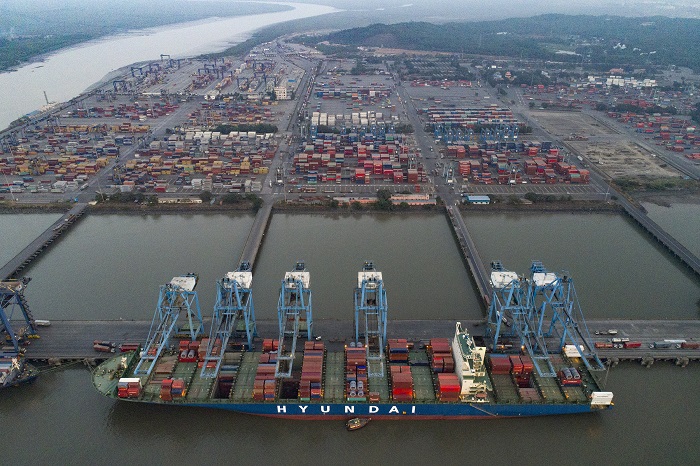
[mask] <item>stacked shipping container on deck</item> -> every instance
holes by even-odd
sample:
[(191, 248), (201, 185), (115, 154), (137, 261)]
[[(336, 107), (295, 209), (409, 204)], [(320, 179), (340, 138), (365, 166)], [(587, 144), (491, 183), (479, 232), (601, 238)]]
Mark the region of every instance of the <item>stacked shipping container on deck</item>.
[(410, 368), (408, 365), (392, 365), (390, 368), (390, 373), (392, 388), (392, 400), (400, 402), (410, 402), (413, 398), (413, 380)]
[(325, 346), (323, 342), (317, 341), (305, 341), (304, 354), (302, 363), (301, 376), (299, 388), (299, 400), (304, 401), (319, 400), (323, 398), (322, 384), (323, 370), (325, 351)]
[(449, 339), (445, 338), (436, 338), (430, 340), (430, 345), (428, 349), (429, 356), (431, 357), (431, 369), (436, 373), (445, 373), (454, 372), (454, 360)]
[(408, 363), (409, 345), (406, 339), (388, 339), (388, 353), (390, 362), (403, 362)]
[(348, 402), (362, 402), (367, 401), (368, 382), (366, 348), (360, 347), (345, 347), (346, 367), (346, 397)]
[[(277, 353), (273, 352), (261, 354), (258, 360), (258, 369), (255, 374), (255, 380), (253, 383), (253, 400), (258, 401), (274, 401), (277, 388), (275, 377), (275, 370), (277, 359)], [(271, 342), (269, 347), (271, 352), (274, 346)]]
[(437, 376), (438, 383), (437, 384), (437, 397), (440, 401), (447, 402), (454, 402), (459, 400), (461, 391), (461, 387), (459, 379), (457, 375), (453, 373), (439, 373)]

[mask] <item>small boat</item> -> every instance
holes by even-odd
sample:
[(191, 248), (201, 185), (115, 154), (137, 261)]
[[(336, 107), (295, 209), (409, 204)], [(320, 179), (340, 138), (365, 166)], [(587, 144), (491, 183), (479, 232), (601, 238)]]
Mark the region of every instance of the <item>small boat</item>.
[(348, 420), (346, 424), (346, 427), (348, 431), (352, 431), (360, 429), (367, 425), (370, 422), (371, 418), (355, 418)]

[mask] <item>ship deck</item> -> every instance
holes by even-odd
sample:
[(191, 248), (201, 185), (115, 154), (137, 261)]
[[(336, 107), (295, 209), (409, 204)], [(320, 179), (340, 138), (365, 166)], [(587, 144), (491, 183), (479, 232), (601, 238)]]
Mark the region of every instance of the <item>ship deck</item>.
[[(138, 360), (136, 353), (118, 355), (101, 364), (93, 373), (93, 381), (96, 388), (105, 395), (116, 398), (117, 381), (122, 377), (139, 377), (143, 388), (138, 399), (145, 402), (178, 404), (221, 403), (279, 403), (298, 402), (299, 398), (289, 396), (289, 391), (282, 399), (282, 384), (279, 380), (275, 385), (275, 396), (261, 401), (253, 401), (254, 386), (260, 358), (263, 353), (258, 351), (225, 351), (221, 368), (217, 377), (203, 378), (197, 362), (179, 362), (176, 353), (166, 354), (160, 357), (151, 375), (134, 376), (133, 369)], [(594, 376), (586, 370), (581, 361), (569, 359), (562, 355), (552, 355), (552, 364), (557, 370), (567, 367), (574, 367), (580, 372), (582, 382), (580, 386), (564, 386), (558, 378), (542, 377), (533, 372), (531, 386), (537, 393), (534, 398), (523, 397), (519, 391), (516, 379), (512, 374), (492, 374), (488, 371), (489, 396), (485, 403), (512, 404), (584, 404), (589, 402), (589, 394), (600, 389)], [(345, 376), (345, 355), (342, 349), (331, 343), (324, 356), (321, 398), (305, 400), (305, 403), (347, 403)], [(413, 395), (411, 403), (450, 403), (437, 400), (437, 376), (427, 363), (429, 356), (425, 348), (416, 345), (410, 350), (408, 363), (413, 381)], [(385, 375), (381, 377), (368, 377), (369, 392), (378, 392), (380, 403), (391, 403), (391, 383), (388, 376), (389, 368), (393, 363), (387, 361)], [(164, 379), (184, 379), (186, 389), (183, 396), (164, 401), (160, 397), (161, 384)], [(301, 374), (301, 363), (304, 352), (297, 352), (291, 378), (287, 383), (298, 384)], [(118, 369), (122, 358), (126, 359), (127, 370)]]

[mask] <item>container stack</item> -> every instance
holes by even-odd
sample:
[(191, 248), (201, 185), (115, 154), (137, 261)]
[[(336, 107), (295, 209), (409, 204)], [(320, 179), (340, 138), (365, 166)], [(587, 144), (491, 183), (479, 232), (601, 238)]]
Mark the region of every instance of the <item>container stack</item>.
[(511, 364), (508, 355), (502, 354), (490, 354), (488, 360), (492, 375), (506, 375), (510, 373), (511, 369)]
[(121, 378), (118, 382), (118, 398), (139, 398), (140, 396), (142, 387), (140, 378)]
[(413, 380), (409, 365), (392, 365), (390, 368), (390, 372), (392, 387), (392, 400), (400, 402), (410, 402), (413, 398)]
[(319, 400), (323, 398), (322, 385), (322, 379), (324, 359), (325, 347), (324, 343), (319, 341), (306, 341), (305, 346), (302, 364), (302, 373), (299, 388), (299, 400), (304, 401)]
[(573, 368), (569, 368), (565, 367), (559, 373), (559, 378), (563, 386), (580, 386), (582, 382), (580, 374), (577, 369)]
[(175, 398), (183, 398), (186, 394), (185, 383), (184, 379), (166, 379), (161, 382), (160, 398), (165, 401), (171, 401)]
[[(210, 338), (203, 338), (198, 348), (198, 358), (199, 362), (198, 367), (201, 369), (204, 363), (203, 361), (206, 359), (207, 350), (210, 343)], [(221, 338), (216, 338), (212, 349), (211, 356), (219, 356), (222, 350), (221, 345)], [(209, 361), (207, 364), (207, 368), (212, 369), (216, 367), (216, 361)]]
[(534, 367), (531, 359), (529, 356), (519, 355), (510, 355), (509, 358), (511, 365), (511, 373), (516, 383), (519, 388), (528, 388), (532, 386), (531, 381), (531, 375)]
[(391, 362), (408, 363), (409, 345), (406, 339), (388, 339), (388, 347), (389, 361)]
[(458, 376), (453, 373), (441, 373), (437, 374), (438, 379), (437, 390), (438, 400), (445, 402), (455, 402), (459, 400), (461, 388)]
[(362, 402), (367, 401), (368, 380), (367, 369), (366, 349), (363, 347), (345, 347), (346, 363), (346, 393), (347, 401), (352, 402)]
[(518, 394), (522, 401), (527, 402), (538, 402), (542, 399), (539, 394), (535, 388), (518, 388)]
[(254, 382), (253, 391), (253, 400), (258, 401), (270, 401), (274, 400), (276, 391), (275, 368), (276, 369), (276, 353), (269, 353), (260, 355), (259, 362)]
[(434, 373), (447, 373), (454, 372), (454, 359), (451, 351), (451, 347), (449, 339), (445, 338), (430, 339), (429, 354), (431, 358), (431, 367)]
[(262, 350), (264, 353), (277, 352), (278, 350), (279, 344), (279, 340), (275, 339), (264, 339), (263, 342), (263, 346)]
[(179, 354), (178, 361), (184, 363), (193, 362), (197, 362), (199, 354), (198, 353), (200, 346), (200, 341), (195, 341), (181, 340), (179, 344)]
[(170, 358), (166, 360), (164, 358), (155, 366), (155, 372), (156, 376), (166, 376), (164, 377), (170, 376), (173, 372), (175, 368), (175, 360)]

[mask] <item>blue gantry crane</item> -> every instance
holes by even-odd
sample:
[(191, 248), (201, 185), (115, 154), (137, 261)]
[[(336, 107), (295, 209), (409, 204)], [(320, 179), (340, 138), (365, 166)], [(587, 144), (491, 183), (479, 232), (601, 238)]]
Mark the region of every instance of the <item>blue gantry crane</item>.
[(547, 353), (546, 341), (552, 341), (551, 345), (558, 350), (564, 348), (568, 354), (579, 354), (583, 362), (590, 371), (605, 370), (605, 366), (599, 358), (594, 348), (576, 292), (573, 279), (569, 274), (564, 273), (560, 275), (547, 271), (541, 262), (533, 261), (530, 270), (530, 277), (528, 285), (528, 307), (531, 314), (528, 319), (531, 325), (535, 326), (535, 334), (542, 337), (542, 342), (537, 342), (536, 349), (543, 353)]
[(501, 338), (511, 338), (517, 336), (512, 324), (515, 315), (519, 316), (526, 312), (526, 299), (520, 278), (516, 272), (506, 270), (500, 261), (495, 261), (491, 263), (492, 270), (490, 278), (493, 292), (488, 312), (488, 325), (486, 331), (486, 337), (492, 340), (492, 350), (497, 351), (505, 348)]
[[(171, 336), (175, 334), (188, 334), (192, 342), (203, 333), (203, 322), (197, 294), (195, 290), (198, 278), (196, 274), (191, 274), (175, 277), (168, 283), (161, 286), (158, 302), (145, 346), (140, 359), (134, 371), (135, 375), (150, 375), (158, 359), (164, 350), (168, 348)], [(182, 313), (186, 314), (187, 322), (184, 326), (176, 329), (179, 317)]]
[(520, 350), (525, 352), (531, 357), (536, 373), (541, 377), (555, 377), (558, 369), (553, 365), (551, 355), (560, 353), (563, 347), (567, 356), (580, 357), (589, 370), (603, 370), (604, 366), (593, 349), (588, 331), (573, 286), (573, 280), (567, 275), (561, 276), (547, 271), (540, 262), (533, 262), (529, 278), (518, 277), (517, 273), (505, 270), (500, 262), (492, 262), (491, 282), (493, 289), (492, 301), (489, 310), (486, 338), (490, 339), (493, 352), (507, 351), (512, 343), (510, 339), (516, 340)]
[(30, 310), (23, 293), (30, 280), (31, 279), (27, 277), (17, 280), (0, 281), (0, 336), (4, 345), (8, 343), (12, 346), (14, 353), (19, 354), (21, 349), (21, 344), (25, 339), (37, 334), (34, 318)]
[[(228, 272), (225, 277), (217, 282), (217, 293), (208, 345), (201, 372), (201, 378), (212, 378), (217, 376), (222, 362), (223, 354), (230, 338), (236, 331), (238, 326), (243, 325), (242, 331), (246, 334), (248, 351), (253, 349), (253, 338), (257, 334), (252, 293), (252, 272), (250, 262), (244, 261), (235, 272)], [(214, 347), (219, 347), (216, 355)], [(215, 363), (213, 368), (211, 363)]]
[[(384, 348), (386, 339), (386, 331), (388, 304), (381, 272), (377, 271), (372, 261), (366, 261), (358, 275), (358, 284), (354, 294), (354, 303), (355, 343), (360, 343), (360, 336), (364, 334), (365, 344), (367, 351), (368, 373), (369, 377), (383, 377), (385, 373)], [(360, 330), (363, 324), (364, 331)]]
[(279, 342), (275, 374), (275, 378), (287, 378), (291, 377), (292, 372), (297, 340), (299, 336), (306, 336), (309, 341), (313, 336), (312, 303), (312, 295), (310, 287), (310, 273), (306, 270), (304, 261), (298, 261), (292, 271), (286, 273), (281, 285), (278, 307)]

